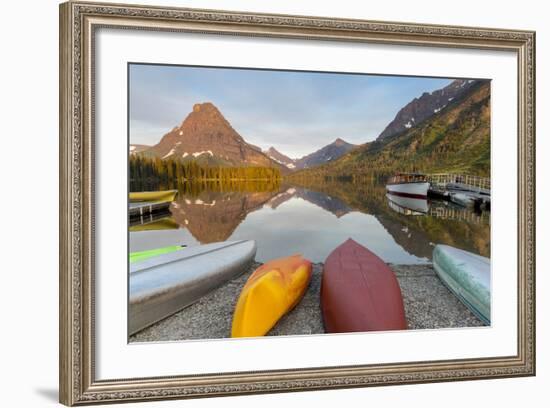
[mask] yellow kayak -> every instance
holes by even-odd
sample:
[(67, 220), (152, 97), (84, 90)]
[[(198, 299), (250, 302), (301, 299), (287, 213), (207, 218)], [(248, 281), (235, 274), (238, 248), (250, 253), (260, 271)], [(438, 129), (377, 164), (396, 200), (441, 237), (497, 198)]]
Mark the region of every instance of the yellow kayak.
[(129, 202), (164, 202), (168, 201), (169, 202), (174, 200), (179, 190), (166, 190), (164, 191), (155, 191), (133, 192), (129, 192)]
[(246, 337), (263, 336), (288, 312), (298, 303), (304, 294), (310, 282), (312, 269), (311, 262), (300, 255), (294, 255), (289, 257), (273, 260), (266, 263), (252, 273), (242, 290), (235, 309), (232, 325), (231, 337)]

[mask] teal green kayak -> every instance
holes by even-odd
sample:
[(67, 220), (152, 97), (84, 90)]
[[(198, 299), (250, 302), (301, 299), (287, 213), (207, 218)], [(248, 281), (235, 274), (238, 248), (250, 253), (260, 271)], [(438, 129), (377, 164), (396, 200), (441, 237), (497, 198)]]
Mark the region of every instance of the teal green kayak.
[(486, 324), (489, 325), (491, 321), (491, 280), (490, 259), (488, 258), (446, 245), (436, 245), (433, 252), (433, 266), (438, 275), (443, 282), (457, 297), (460, 301), (464, 304), (479, 318)]
[(169, 246), (148, 250), (135, 252), (131, 252), (129, 258), (131, 263), (139, 262), (160, 255), (177, 251), (181, 250), (185, 248), (185, 246), (177, 245), (172, 245), (174, 246)]

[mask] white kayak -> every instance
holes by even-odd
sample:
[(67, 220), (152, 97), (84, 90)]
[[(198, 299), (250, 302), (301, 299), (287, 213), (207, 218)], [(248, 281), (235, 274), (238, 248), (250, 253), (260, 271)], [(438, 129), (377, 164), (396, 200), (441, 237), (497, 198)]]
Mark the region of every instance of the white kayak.
[(491, 318), (491, 280), (490, 259), (488, 258), (446, 245), (436, 245), (433, 252), (433, 262), (434, 268), (440, 278), (447, 287), (478, 317), (486, 324), (490, 324)]
[(160, 255), (130, 265), (129, 284), (129, 334), (131, 335), (156, 322), (192, 304), (212, 290), (246, 271), (255, 258), (256, 250), (256, 243), (251, 240), (244, 240), (215, 243), (186, 248), (183, 250)]

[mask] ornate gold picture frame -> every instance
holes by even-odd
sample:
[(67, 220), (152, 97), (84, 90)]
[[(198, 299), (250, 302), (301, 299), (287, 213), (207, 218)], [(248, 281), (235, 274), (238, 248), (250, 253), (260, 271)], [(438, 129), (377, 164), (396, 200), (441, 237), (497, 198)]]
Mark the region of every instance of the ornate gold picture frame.
[[(428, 25), (297, 16), (257, 14), (221, 11), (75, 2), (60, 5), (60, 333), (60, 401), (67, 405), (137, 401), (371, 386), (446, 381), (528, 376), (535, 375), (535, 33), (530, 31)], [(517, 352), (511, 355), (477, 358), (362, 365), (326, 366), (246, 372), (229, 372), (159, 377), (100, 379), (96, 378), (95, 309), (95, 192), (98, 187), (95, 182), (95, 35), (99, 28), (130, 30), (228, 35), (240, 37), (278, 38), (403, 46), (421, 46), (513, 52), (517, 58), (517, 158), (518, 162), (517, 187), (518, 218), (517, 223)]]

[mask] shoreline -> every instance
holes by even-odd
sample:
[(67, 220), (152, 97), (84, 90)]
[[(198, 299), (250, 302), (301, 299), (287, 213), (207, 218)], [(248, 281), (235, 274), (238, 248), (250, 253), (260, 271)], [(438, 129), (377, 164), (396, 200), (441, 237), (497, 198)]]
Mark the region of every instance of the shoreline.
[[(234, 308), (242, 287), (252, 272), (263, 263), (253, 262), (247, 271), (204, 296), (199, 301), (176, 313), (129, 337), (129, 342), (136, 342), (220, 339), (230, 337), (231, 325)], [(402, 292), (406, 316), (410, 330), (433, 329), (485, 326), (482, 322), (474, 315), (441, 282), (431, 264), (387, 264), (396, 275)], [(310, 284), (302, 299), (295, 308), (282, 318), (266, 336), (324, 334), (324, 329), (319, 298), (323, 263), (312, 264), (312, 276)]]

